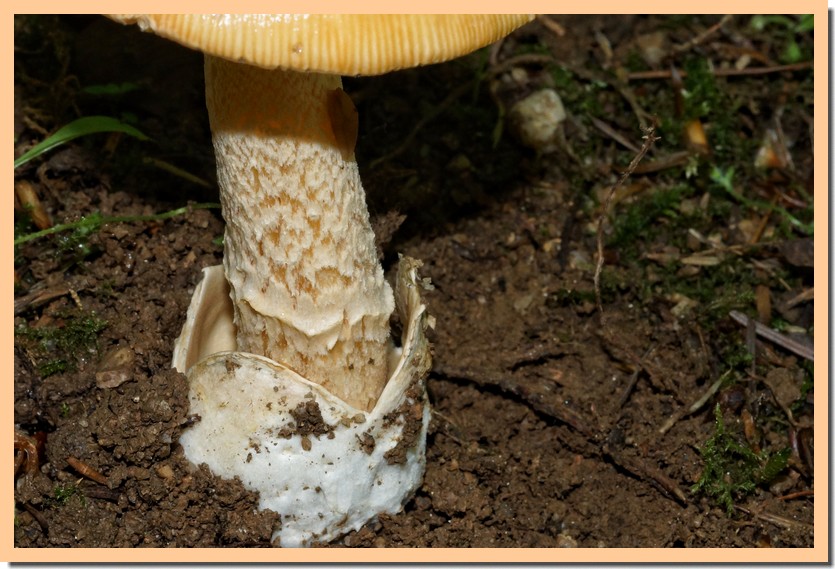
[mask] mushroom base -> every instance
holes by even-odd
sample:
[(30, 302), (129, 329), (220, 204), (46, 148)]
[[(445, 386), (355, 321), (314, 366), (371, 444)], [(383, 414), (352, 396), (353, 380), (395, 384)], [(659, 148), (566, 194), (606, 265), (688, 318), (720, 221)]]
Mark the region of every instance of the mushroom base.
[(390, 346), (389, 357), (390, 378), (374, 408), (367, 412), (353, 407), (279, 363), (261, 356), (236, 351), (231, 302), (222, 267), (208, 267), (194, 295), (182, 333), (175, 346), (173, 366), (189, 376), (190, 412), (201, 419), (180, 437), (185, 456), (194, 464), (206, 463), (213, 473), (224, 478), (238, 477), (247, 488), (260, 493), (259, 508), (278, 512), (283, 522), (272, 536), (276, 545), (296, 547), (327, 541), (357, 529), (380, 513), (397, 513), (420, 484), (425, 467), (425, 443), (430, 414), (424, 379), (432, 363), (425, 334), (428, 318), (418, 290), (417, 261), (405, 257), (400, 261), (395, 290), (396, 305), (404, 328), (401, 348)]

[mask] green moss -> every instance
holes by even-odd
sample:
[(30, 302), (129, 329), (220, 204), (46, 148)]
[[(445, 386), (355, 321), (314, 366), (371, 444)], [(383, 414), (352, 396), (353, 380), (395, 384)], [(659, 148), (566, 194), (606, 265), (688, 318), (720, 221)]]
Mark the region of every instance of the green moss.
[(668, 232), (665, 228), (671, 221), (675, 225), (679, 225), (683, 217), (678, 211), (678, 207), (682, 200), (691, 196), (693, 190), (692, 186), (682, 184), (669, 188), (650, 192), (624, 209), (618, 210), (613, 219), (613, 232), (607, 244), (611, 247), (616, 248), (623, 254), (634, 256), (638, 251), (639, 240), (650, 241), (662, 231)]
[(704, 465), (703, 471), (697, 483), (690, 488), (694, 494), (703, 494), (713, 499), (725, 508), (728, 515), (732, 515), (735, 501), (751, 493), (761, 484), (766, 484), (772, 480), (786, 468), (791, 449), (784, 449), (771, 455), (764, 451), (756, 453), (744, 442), (728, 431), (723, 418), (720, 406), (717, 404), (714, 411), (715, 417), (714, 433), (700, 450)]
[(59, 484), (54, 487), (52, 498), (48, 500), (49, 505), (53, 507), (62, 507), (67, 505), (70, 500), (74, 497), (80, 500), (82, 505), (87, 505), (83, 495), (75, 484)]
[[(695, 274), (681, 276), (681, 263), (671, 263), (660, 266), (642, 256), (644, 252), (660, 244), (677, 247), (685, 257), (689, 248), (686, 237), (690, 228), (704, 234), (714, 231), (717, 223), (725, 223), (740, 206), (730, 201), (728, 193), (709, 200), (707, 210), (696, 209), (691, 213), (682, 213), (681, 202), (686, 199), (698, 199), (702, 190), (698, 183), (688, 183), (648, 192), (630, 204), (618, 206), (612, 218), (613, 228), (606, 247), (619, 252), (619, 264), (628, 270), (631, 290), (643, 301), (651, 301), (659, 296), (667, 296), (676, 293), (698, 302), (700, 306), (697, 316), (709, 329), (718, 321), (726, 318), (729, 310), (750, 310), (754, 300), (753, 291), (758, 284), (768, 284), (788, 276), (780, 274), (760, 276), (752, 268), (747, 254), (716, 254), (722, 260), (716, 265), (703, 267)], [(646, 278), (650, 267), (653, 276), (651, 280)], [(756, 249), (752, 249), (750, 255), (756, 255)]]
[(638, 48), (631, 48), (626, 55), (624, 63), (624, 67), (627, 72), (632, 72), (641, 71), (647, 69), (647, 65)]
[[(716, 267), (709, 267), (705, 268), (699, 278), (692, 279), (696, 286), (688, 289), (698, 301), (705, 303), (707, 316), (723, 318), (732, 310), (741, 310), (752, 305), (755, 299), (753, 289), (757, 283), (754, 274), (744, 260), (737, 258), (730, 258)], [(689, 284), (684, 280), (685, 285)]]
[(551, 65), (549, 70), (553, 79), (555, 88), (562, 93), (566, 93), (566, 97), (569, 91), (576, 89), (576, 79), (573, 73), (566, 68), (558, 65)]
[(706, 59), (702, 58), (689, 58), (684, 65), (686, 75), (684, 79), (683, 108), (683, 117), (685, 121), (707, 118), (720, 114), (725, 114), (723, 107), (727, 102), (723, 92), (717, 86), (716, 79), (711, 70)]
[(605, 82), (593, 80), (583, 80), (567, 68), (557, 65), (550, 65), (548, 69), (554, 81), (554, 87), (559, 94), (566, 108), (571, 110), (571, 113), (579, 117), (584, 115), (599, 116), (603, 114), (603, 91), (609, 88)]
[(60, 505), (64, 505), (71, 497), (77, 493), (77, 487), (71, 484), (67, 485), (56, 485), (54, 489), (54, 499), (56, 503)]
[(107, 326), (107, 322), (97, 317), (95, 313), (73, 312), (62, 316), (63, 326), (45, 326), (36, 328), (26, 325), (19, 326), (15, 331), (15, 335), (27, 342), (38, 363), (38, 370), (42, 377), (46, 377), (75, 368), (80, 361), (90, 354), (98, 351), (98, 335)]
[(70, 367), (69, 363), (66, 359), (59, 358), (49, 359), (38, 364), (38, 373), (44, 378), (67, 371)]
[(735, 330), (731, 335), (719, 335), (716, 339), (715, 343), (718, 351), (718, 355), (725, 368), (743, 373), (750, 368), (754, 360), (752, 355), (745, 344), (741, 342), (739, 333)]
[(116, 298), (118, 295), (115, 289), (116, 287), (116, 283), (114, 279), (103, 279), (100, 283), (96, 290), (96, 294), (103, 298)]
[(706, 123), (711, 151), (713, 155), (713, 162), (718, 164), (751, 162), (752, 149), (751, 144), (745, 144), (747, 139), (740, 135), (741, 129), (737, 115), (741, 102), (731, 97), (724, 81), (720, 84), (705, 58), (691, 58), (684, 63), (684, 70), (687, 74), (684, 80), (682, 123), (698, 119)]

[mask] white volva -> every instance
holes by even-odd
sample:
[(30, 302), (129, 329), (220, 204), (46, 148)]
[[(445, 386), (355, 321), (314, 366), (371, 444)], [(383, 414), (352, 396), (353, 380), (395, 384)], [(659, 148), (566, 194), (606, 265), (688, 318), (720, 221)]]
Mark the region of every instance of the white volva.
[(417, 289), (417, 261), (403, 258), (397, 276), (397, 307), (404, 329), (401, 348), (390, 348), (387, 357), (392, 374), (375, 407), (368, 413), (352, 406), (271, 359), (236, 350), (229, 291), (220, 266), (207, 268), (190, 305), (186, 323), (174, 350), (174, 368), (187, 373), (190, 385), (190, 411), (201, 419), (179, 438), (187, 459), (196, 464), (206, 463), (214, 474), (228, 478), (238, 477), (248, 489), (259, 492), (259, 507), (282, 513), (282, 526), (272, 535), (282, 547), (296, 547), (329, 540), (360, 527), (379, 513), (397, 513), (420, 484), (425, 466), (425, 442), (430, 413), (423, 380), (431, 364), (425, 334), (426, 314)]

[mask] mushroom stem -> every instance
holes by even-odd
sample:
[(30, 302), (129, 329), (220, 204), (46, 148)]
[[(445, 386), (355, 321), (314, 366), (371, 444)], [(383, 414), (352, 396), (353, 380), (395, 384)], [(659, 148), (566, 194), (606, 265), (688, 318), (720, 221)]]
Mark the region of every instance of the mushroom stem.
[(394, 308), (393, 295), (377, 259), (371, 226), (355, 157), (356, 111), (341, 88), (340, 76), (265, 69), (206, 56), (206, 95), (216, 157), (221, 201), (226, 222), (224, 269), (230, 286), (237, 334), (237, 350), (261, 355), (280, 362), (356, 408), (367, 411), (373, 408), (388, 378), (386, 351), (389, 343), (389, 318)]

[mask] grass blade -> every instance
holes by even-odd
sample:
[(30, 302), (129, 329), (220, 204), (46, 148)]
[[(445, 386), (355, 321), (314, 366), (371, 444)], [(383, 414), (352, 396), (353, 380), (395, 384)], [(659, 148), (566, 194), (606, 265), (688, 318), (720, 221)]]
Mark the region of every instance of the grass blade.
[(46, 152), (75, 138), (86, 135), (103, 132), (121, 132), (142, 140), (150, 140), (147, 136), (135, 128), (114, 118), (105, 116), (91, 116), (80, 118), (64, 126), (47, 138), (30, 149), (14, 161), (15, 169)]

